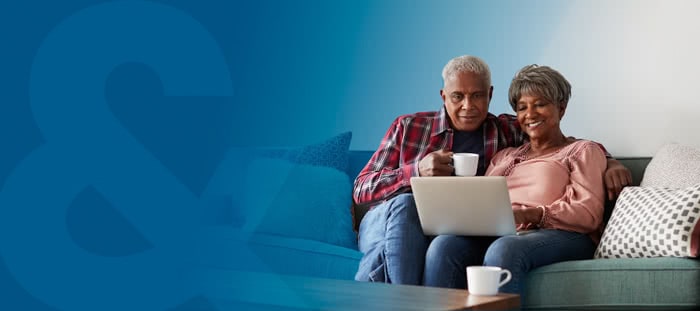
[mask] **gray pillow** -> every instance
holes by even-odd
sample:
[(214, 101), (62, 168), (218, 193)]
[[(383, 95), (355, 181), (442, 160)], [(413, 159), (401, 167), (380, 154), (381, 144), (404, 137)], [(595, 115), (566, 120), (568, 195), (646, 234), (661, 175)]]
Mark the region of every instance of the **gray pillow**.
[(700, 246), (700, 184), (682, 189), (675, 189), (644, 187), (625, 187), (617, 201), (610, 220), (606, 227), (593, 258), (634, 258), (657, 257), (697, 257)]
[(677, 189), (686, 188), (700, 183), (700, 149), (689, 146), (677, 144), (667, 144), (660, 149), (654, 156), (648, 165), (646, 169), (642, 180), (640, 186), (645, 187), (660, 187)]

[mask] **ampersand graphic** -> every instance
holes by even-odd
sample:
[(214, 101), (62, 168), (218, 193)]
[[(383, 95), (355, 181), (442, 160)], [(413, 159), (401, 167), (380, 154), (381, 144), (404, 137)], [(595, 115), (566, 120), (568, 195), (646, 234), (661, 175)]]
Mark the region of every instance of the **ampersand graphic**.
[[(232, 84), (227, 64), (216, 41), (202, 25), (186, 13), (168, 6), (149, 2), (121, 1), (93, 6), (82, 10), (60, 22), (47, 36), (37, 51), (31, 70), (30, 83), (30, 106), (45, 142), (21, 161), (8, 178), (0, 195), (0, 252), (12, 276), (32, 295), (53, 307), (65, 310), (160, 310), (175, 307), (192, 297), (183, 281), (191, 262), (191, 243), (196, 209), (201, 201), (130, 133), (111, 112), (105, 100), (105, 82), (115, 67), (125, 63), (141, 63), (153, 69), (160, 76), (164, 96), (232, 96)], [(103, 256), (89, 252), (75, 244), (66, 230), (66, 210), (77, 194), (89, 186), (100, 192), (154, 246), (146, 251), (119, 257)]]

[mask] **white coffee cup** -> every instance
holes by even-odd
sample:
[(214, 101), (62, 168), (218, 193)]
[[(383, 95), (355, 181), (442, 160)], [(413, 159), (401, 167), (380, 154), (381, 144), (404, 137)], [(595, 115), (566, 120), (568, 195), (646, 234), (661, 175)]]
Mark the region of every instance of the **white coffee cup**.
[(479, 154), (473, 153), (454, 153), (452, 157), (454, 167), (456, 176), (475, 176), (477, 172), (479, 158)]
[[(493, 266), (470, 266), (466, 268), (467, 276), (468, 290), (470, 294), (477, 295), (494, 295), (498, 294), (499, 288), (511, 280), (512, 276), (511, 272), (508, 270)], [(505, 279), (501, 280), (503, 275), (506, 275)]]

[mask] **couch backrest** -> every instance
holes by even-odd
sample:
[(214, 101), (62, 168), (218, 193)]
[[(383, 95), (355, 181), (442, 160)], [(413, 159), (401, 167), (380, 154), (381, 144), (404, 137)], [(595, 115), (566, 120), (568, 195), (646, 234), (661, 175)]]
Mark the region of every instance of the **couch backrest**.
[[(618, 160), (632, 172), (632, 185), (637, 186), (640, 184), (646, 168), (652, 157), (619, 157)], [(352, 182), (364, 167), (375, 151), (361, 150), (351, 150), (349, 153), (349, 164), (347, 172)], [(359, 222), (366, 212), (366, 208), (361, 206), (353, 205), (353, 211), (358, 225)], [(605, 220), (608, 220), (614, 206), (615, 202), (606, 200), (605, 209)]]
[[(639, 186), (644, 174), (646, 168), (652, 157), (621, 157), (616, 159), (631, 171), (632, 177), (632, 182), (631, 186)], [(613, 209), (615, 205), (615, 201), (606, 199), (604, 214), (604, 223), (608, 221), (611, 215)]]
[(367, 163), (375, 151), (359, 150), (350, 150), (349, 153), (349, 163), (347, 173), (354, 182), (354, 180)]
[(646, 168), (652, 157), (622, 157), (617, 159), (631, 171), (633, 180), (632, 185), (635, 186), (639, 186)]

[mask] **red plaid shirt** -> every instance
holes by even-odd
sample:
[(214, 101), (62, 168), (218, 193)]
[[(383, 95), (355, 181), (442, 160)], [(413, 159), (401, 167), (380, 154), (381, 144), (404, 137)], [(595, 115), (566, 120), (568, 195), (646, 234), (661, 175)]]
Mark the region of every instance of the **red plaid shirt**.
[[(411, 176), (419, 176), (418, 164), (421, 159), (430, 153), (441, 149), (452, 150), (454, 131), (450, 126), (444, 106), (440, 111), (432, 112), (421, 112), (414, 114), (400, 116), (394, 121), (385, 135), (378, 149), (356, 179), (354, 183), (353, 198), (357, 204), (364, 204), (382, 201), (392, 197), (397, 194), (411, 191), (410, 180)], [(515, 116), (504, 114), (497, 116), (489, 113), (483, 125), (484, 131), (484, 162), (487, 166), (496, 152), (507, 147), (513, 147), (521, 145), (526, 137), (520, 129)]]

